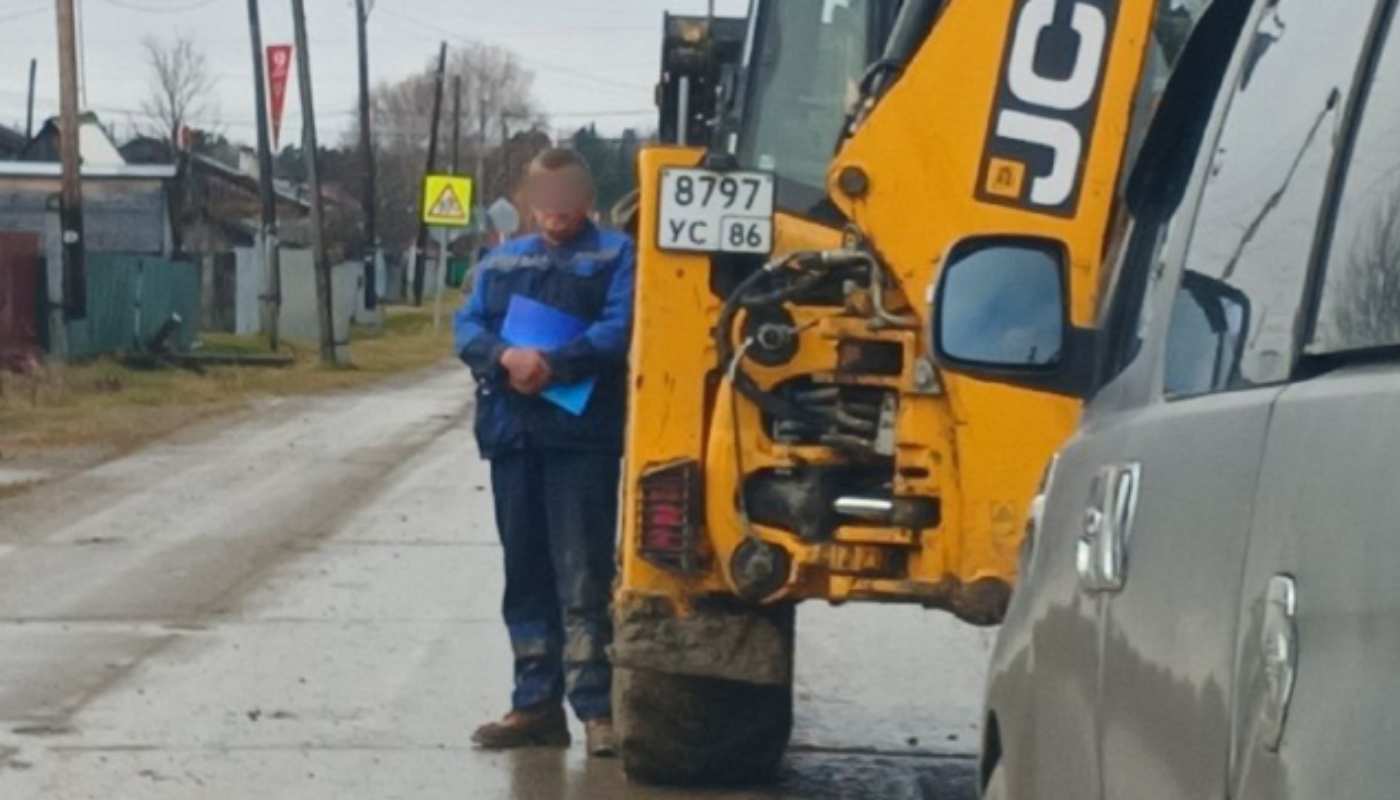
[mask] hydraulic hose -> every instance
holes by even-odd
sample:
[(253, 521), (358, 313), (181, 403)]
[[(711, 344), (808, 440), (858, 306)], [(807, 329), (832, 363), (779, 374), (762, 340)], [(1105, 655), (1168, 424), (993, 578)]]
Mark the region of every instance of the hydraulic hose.
[[(732, 342), (732, 331), (735, 317), (740, 309), (780, 303), (820, 284), (836, 269), (866, 263), (868, 256), (857, 251), (836, 250), (797, 253), (768, 262), (765, 266), (740, 282), (725, 301), (713, 330), (720, 369), (729, 376), (736, 391), (742, 394), (765, 412), (776, 417), (790, 419), (825, 428), (829, 421), (820, 415), (777, 395), (762, 389), (739, 365), (742, 353), (736, 356)], [(807, 271), (787, 286), (750, 296), (749, 291), (763, 280), (790, 264)]]

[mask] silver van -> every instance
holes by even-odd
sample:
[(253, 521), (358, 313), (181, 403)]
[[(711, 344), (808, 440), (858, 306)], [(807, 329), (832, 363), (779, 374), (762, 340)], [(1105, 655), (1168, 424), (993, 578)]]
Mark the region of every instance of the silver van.
[(972, 378), (1084, 398), (1081, 428), (1048, 467), (1028, 525), (1019, 584), (995, 651), (987, 694), (982, 779), (986, 797), (1087, 800), (1400, 798), (1400, 32), (1394, 0), (1217, 0), (1200, 20), (1163, 97), (1125, 189), (1118, 235), (1108, 250), (1114, 266), (1092, 326), (1076, 327), (1066, 306), (1066, 284), (1081, 274), (1055, 240), (982, 236), (954, 248), (933, 302), (935, 357), (945, 369)]

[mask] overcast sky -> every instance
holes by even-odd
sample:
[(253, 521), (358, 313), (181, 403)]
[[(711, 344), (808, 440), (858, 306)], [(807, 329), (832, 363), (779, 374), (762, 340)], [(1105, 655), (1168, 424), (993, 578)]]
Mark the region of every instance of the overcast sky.
[[(420, 69), (435, 57), (438, 42), (484, 41), (514, 49), (535, 73), (535, 95), (557, 129), (593, 120), (606, 132), (655, 125), (652, 91), (659, 70), (661, 12), (704, 13), (704, 0), (375, 0), (368, 27), (372, 82), (392, 81)], [(140, 40), (148, 34), (167, 39), (186, 34), (207, 54), (217, 85), (208, 120), (235, 140), (252, 143), (254, 115), (246, 0), (79, 0), (85, 97), (82, 107), (96, 111), (125, 134), (138, 123), (148, 75)], [(0, 124), (23, 129), (29, 59), (38, 59), (36, 124), (57, 112), (58, 89), (54, 0), (0, 0)], [(357, 75), (353, 0), (306, 0), (319, 133), (323, 142), (336, 143), (353, 124)], [(289, 0), (261, 0), (264, 44), (293, 41)], [(281, 142), (295, 141), (301, 129), (295, 78), (290, 88)], [(717, 13), (743, 14), (748, 0), (716, 0)]]

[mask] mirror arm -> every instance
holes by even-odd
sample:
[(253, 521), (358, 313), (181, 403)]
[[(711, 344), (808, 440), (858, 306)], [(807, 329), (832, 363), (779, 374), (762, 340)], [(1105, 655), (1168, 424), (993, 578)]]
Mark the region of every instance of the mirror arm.
[(1096, 371), (1100, 341), (1100, 330), (1096, 328), (1083, 328), (1071, 325), (1068, 329), (1065, 351), (1066, 355), (1065, 364), (1062, 373), (1060, 393), (1086, 400), (1095, 389)]

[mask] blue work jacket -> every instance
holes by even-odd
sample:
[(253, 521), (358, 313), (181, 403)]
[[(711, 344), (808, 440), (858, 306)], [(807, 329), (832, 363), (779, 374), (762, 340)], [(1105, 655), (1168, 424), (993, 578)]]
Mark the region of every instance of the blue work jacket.
[[(476, 268), (471, 296), (454, 318), (455, 349), (476, 379), (475, 434), (484, 458), (528, 448), (621, 452), (625, 412), (627, 358), (631, 329), (635, 260), (635, 246), (625, 234), (588, 225), (572, 242), (555, 247), (536, 234), (511, 240), (494, 249)], [(582, 334), (564, 346), (545, 353), (555, 384), (570, 384), (595, 375), (598, 381), (581, 415), (575, 415), (538, 396), (525, 396), (511, 389), (507, 374), (498, 361), (509, 344), (499, 336), (512, 296), (519, 294), (589, 322)]]

